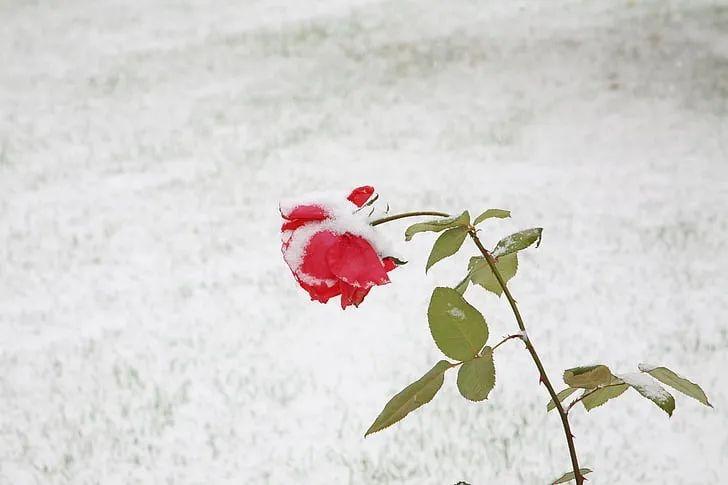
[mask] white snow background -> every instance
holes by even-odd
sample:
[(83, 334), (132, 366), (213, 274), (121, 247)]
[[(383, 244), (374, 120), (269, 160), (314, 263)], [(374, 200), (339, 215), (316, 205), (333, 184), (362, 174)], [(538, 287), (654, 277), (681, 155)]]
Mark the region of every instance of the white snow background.
[[(542, 247), (524, 252), (512, 286), (536, 346), (556, 383), (565, 367), (600, 361), (625, 374), (644, 361), (669, 366), (704, 386), (715, 410), (680, 395), (672, 418), (632, 391), (589, 414), (577, 408), (572, 419), (582, 464), (594, 469), (590, 484), (703, 484), (724, 482), (728, 463), (728, 219), (728, 2), (707, 0), (471, 1), (81, 1), (47, 2), (3, 0), (0, 8), (0, 484), (455, 484), (543, 484), (570, 468), (559, 419), (544, 409), (548, 399), (531, 361), (518, 342), (508, 342), (496, 354), (497, 386), (484, 404), (463, 401), (450, 375), (437, 398), (393, 428), (362, 438), (386, 401), (440, 358), (427, 329), (425, 308), (433, 286), (459, 282), (473, 247), (423, 273), (432, 235), (403, 243), (404, 222), (381, 226), (409, 264), (391, 273), (392, 285), (373, 289), (359, 310), (313, 303), (295, 283), (280, 255), (278, 199), (305, 192), (374, 185), (393, 212), (420, 209), (459, 210), (512, 209), (514, 219), (484, 224), (484, 237), (491, 244), (511, 230), (543, 225)], [(505, 301), (472, 287), (466, 297), (485, 313), (494, 340), (516, 329)]]

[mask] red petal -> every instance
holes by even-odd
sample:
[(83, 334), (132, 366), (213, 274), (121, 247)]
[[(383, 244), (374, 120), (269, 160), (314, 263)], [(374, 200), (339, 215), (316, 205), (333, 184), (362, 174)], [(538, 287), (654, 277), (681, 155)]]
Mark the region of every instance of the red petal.
[(390, 257), (386, 257), (382, 259), (382, 261), (383, 265), (386, 272), (392, 271), (394, 269), (398, 266), (396, 260)]
[(372, 246), (367, 240), (349, 233), (340, 236), (337, 244), (332, 245), (328, 251), (327, 260), (329, 269), (336, 277), (352, 286), (366, 289), (372, 286), (389, 283), (389, 279), (381, 260)]
[(322, 231), (313, 235), (306, 246), (302, 263), (297, 271), (300, 278), (304, 279), (308, 276), (319, 280), (336, 279), (335, 275), (330, 269), (327, 258), (328, 251), (337, 245), (342, 237), (330, 231)]
[[(298, 268), (291, 268), (293, 274), (300, 286), (308, 292), (312, 300), (316, 300), (325, 303), (331, 298), (340, 294), (340, 290), (338, 286), (338, 281), (335, 281), (333, 285), (329, 286), (322, 281), (320, 284), (314, 283), (315, 280), (336, 280), (335, 276), (331, 273), (326, 262), (326, 253), (329, 248), (338, 241), (338, 236), (329, 231), (322, 231), (313, 235), (306, 245), (302, 263)], [(288, 249), (291, 240), (283, 242), (283, 252), (285, 253)]]
[(374, 192), (374, 188), (371, 186), (363, 186), (354, 189), (347, 198), (349, 201), (353, 202), (356, 206), (360, 207), (367, 202), (371, 196)]
[(302, 205), (294, 207), (288, 214), (282, 213), (283, 218), (289, 220), (297, 220), (299, 219), (307, 221), (322, 220), (328, 218), (329, 214), (324, 208), (317, 205)]
[(287, 221), (283, 224), (281, 228), (281, 232), (294, 230), (303, 225), (312, 221), (301, 219), (296, 219), (298, 220)]
[(371, 288), (357, 288), (342, 281), (339, 285), (341, 290), (341, 305), (342, 309), (346, 309), (350, 305), (358, 307), (369, 292)]

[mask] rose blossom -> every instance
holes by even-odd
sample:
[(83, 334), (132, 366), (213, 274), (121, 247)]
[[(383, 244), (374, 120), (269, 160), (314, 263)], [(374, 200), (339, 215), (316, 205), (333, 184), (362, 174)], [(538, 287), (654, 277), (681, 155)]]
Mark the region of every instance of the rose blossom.
[(368, 201), (375, 190), (370, 185), (354, 189), (346, 198), (322, 194), (312, 195), (302, 200), (281, 204), (281, 213), (285, 221), (282, 227), (282, 250), (284, 259), (290, 268), (299, 285), (309, 293), (311, 299), (326, 303), (330, 298), (341, 295), (341, 305), (344, 309), (350, 305), (358, 306), (373, 286), (389, 283), (388, 272), (397, 266), (395, 258), (381, 256), (381, 246), (377, 248), (375, 231), (368, 223), (366, 214), (356, 211)]

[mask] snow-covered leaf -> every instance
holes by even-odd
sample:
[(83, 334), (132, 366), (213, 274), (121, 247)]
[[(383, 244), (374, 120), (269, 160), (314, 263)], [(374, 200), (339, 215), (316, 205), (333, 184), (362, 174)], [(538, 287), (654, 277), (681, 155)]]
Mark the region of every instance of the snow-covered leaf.
[(401, 420), (408, 414), (419, 407), (431, 401), (443, 384), (444, 378), (444, 373), (453, 365), (444, 360), (440, 360), (435, 366), (419, 379), (408, 386), (392, 398), (386, 405), (374, 422), (366, 432), (365, 436), (384, 429)]
[[(572, 394), (578, 390), (578, 388), (569, 387), (557, 393), (557, 397), (560, 403), (561, 402)], [(547, 412), (549, 412), (557, 407), (552, 398), (547, 405)]]
[(536, 242), (537, 248), (540, 243), (543, 228), (531, 228), (510, 235), (500, 240), (496, 245), (492, 253), (494, 257), (498, 258), (508, 254), (514, 253), (528, 247)]
[[(566, 483), (570, 481), (575, 480), (574, 472), (571, 471), (564, 474), (559, 478), (552, 482), (551, 481), (551, 485), (555, 485), (563, 483)], [(592, 472), (592, 470), (588, 468), (580, 468), (579, 471), (582, 476)]]
[(407, 241), (411, 240), (414, 234), (421, 232), (437, 232), (456, 227), (467, 227), (470, 221), (470, 217), (468, 211), (465, 211), (458, 216), (454, 217), (441, 218), (414, 224), (407, 228), (405, 232), (405, 240)]
[(433, 338), (439, 349), (447, 356), (460, 361), (469, 360), (476, 356), (488, 339), (488, 327), (482, 314), (472, 306), (454, 289), (443, 287), (438, 287), (433, 291), (428, 310), (429, 327)]
[(700, 386), (677, 374), (673, 371), (663, 366), (654, 366), (646, 364), (639, 364), (639, 370), (649, 374), (664, 384), (671, 387), (680, 392), (699, 401), (709, 407), (713, 407), (709, 401), (705, 393)]
[(476, 225), (485, 220), (491, 218), (506, 218), (510, 217), (510, 211), (501, 209), (488, 209), (482, 213), (474, 220), (473, 225)]
[(445, 231), (445, 232), (438, 237), (433, 246), (426, 265), (426, 272), (436, 263), (441, 260), (455, 254), (461, 247), (467, 235), (468, 231), (467, 226), (459, 226)]
[(577, 367), (565, 370), (563, 377), (564, 382), (571, 387), (588, 389), (592, 389), (605, 384), (609, 384), (612, 379), (612, 375), (608, 367), (604, 365), (587, 366)]
[(658, 383), (648, 375), (644, 373), (631, 373), (617, 376), (640, 394), (654, 403), (663, 410), (670, 416), (675, 408), (675, 402), (673, 396), (668, 392)]
[(485, 347), (482, 353), (482, 355), (464, 363), (459, 370), (457, 380), (457, 386), (462, 396), (471, 401), (481, 401), (487, 398), (489, 393), (493, 388), (495, 384), (495, 370), (493, 358), (493, 352), (491, 347)]
[[(503, 291), (500, 284), (492, 271), (484, 257), (471, 257), (469, 264), (469, 272), (471, 281), (481, 286), (485, 289), (500, 296)], [(499, 258), (495, 265), (498, 271), (506, 284), (516, 274), (518, 267), (517, 255), (514, 253)]]

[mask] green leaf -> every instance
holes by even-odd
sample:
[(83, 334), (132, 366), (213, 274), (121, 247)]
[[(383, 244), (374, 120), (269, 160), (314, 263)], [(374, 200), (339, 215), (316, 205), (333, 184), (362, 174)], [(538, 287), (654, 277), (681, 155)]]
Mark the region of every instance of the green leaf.
[[(561, 402), (572, 394), (578, 390), (578, 388), (569, 387), (557, 393), (557, 397), (560, 403)], [(547, 413), (556, 408), (555, 402), (552, 399), (547, 405)]]
[(468, 211), (464, 211), (463, 213), (455, 217), (442, 218), (424, 222), (417, 223), (407, 228), (405, 232), (405, 240), (407, 241), (411, 240), (414, 234), (421, 232), (437, 232), (456, 227), (467, 227), (470, 221), (470, 217)]
[(492, 252), (494, 257), (499, 258), (505, 255), (517, 252), (530, 246), (535, 242), (537, 247), (540, 242), (543, 228), (531, 228), (512, 234), (500, 240), (497, 244)]
[(592, 389), (605, 384), (609, 384), (612, 379), (612, 374), (608, 367), (604, 365), (594, 365), (592, 366), (585, 366), (568, 369), (564, 372), (563, 379), (566, 384), (572, 387), (588, 389)]
[(589, 411), (604, 404), (608, 401), (617, 397), (624, 393), (629, 387), (627, 384), (617, 384), (613, 385), (609, 385), (591, 392), (592, 391), (585, 391), (589, 394), (580, 401), (588, 412)]
[(374, 422), (366, 432), (364, 437), (386, 428), (401, 420), (409, 413), (432, 400), (443, 384), (445, 371), (452, 367), (452, 364), (444, 360), (440, 360), (435, 366), (419, 379), (408, 386), (392, 398), (386, 405)]
[[(487, 290), (500, 296), (503, 291), (498, 281), (487, 262), (483, 257), (474, 257), (470, 259), (469, 268), (471, 281), (481, 286)], [(495, 265), (498, 271), (506, 283), (516, 274), (518, 267), (517, 255), (514, 253), (499, 258)]]
[(488, 328), (484, 318), (480, 312), (472, 306), (454, 289), (442, 287), (437, 287), (433, 292), (428, 310), (428, 318), (430, 330), (434, 340), (439, 349), (447, 356), (460, 361), (469, 360), (476, 356), (488, 339)]
[(488, 209), (482, 213), (474, 220), (473, 225), (476, 225), (485, 220), (491, 218), (506, 218), (510, 217), (510, 211), (501, 209)]
[(443, 259), (453, 255), (460, 249), (468, 233), (467, 225), (450, 229), (449, 229), (439, 236), (434, 244), (426, 265), (426, 273), (431, 266)]
[(458, 372), (457, 383), (458, 388), (462, 396), (467, 399), (473, 401), (481, 401), (487, 399), (489, 393), (493, 388), (495, 384), (495, 370), (493, 358), (493, 352), (491, 347), (485, 347), (481, 356), (475, 358), (475, 359), (464, 362)]
[(671, 387), (684, 394), (697, 400), (707, 406), (714, 407), (708, 400), (707, 396), (700, 386), (677, 374), (668, 368), (661, 366), (651, 366), (647, 364), (639, 364), (639, 370), (648, 374), (655, 378), (664, 384)]
[[(551, 481), (552, 485), (558, 485), (556, 484), (566, 483), (572, 480), (575, 480), (574, 472), (572, 471), (566, 473), (556, 480), (552, 482)], [(592, 470), (588, 468), (580, 468), (579, 471), (582, 476), (592, 472)]]
[(644, 397), (651, 401), (666, 412), (670, 417), (675, 408), (675, 402), (673, 396), (668, 392), (659, 384), (653, 379), (647, 375), (642, 373), (631, 373), (617, 376)]

